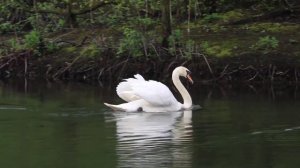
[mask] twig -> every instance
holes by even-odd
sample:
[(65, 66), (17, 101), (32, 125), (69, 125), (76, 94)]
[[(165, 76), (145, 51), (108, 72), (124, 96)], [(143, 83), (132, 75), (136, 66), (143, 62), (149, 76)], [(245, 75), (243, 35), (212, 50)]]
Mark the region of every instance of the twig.
[(256, 93), (257, 93), (257, 92), (256, 88), (252, 85), (251, 84), (247, 84), (248, 87)]
[[(184, 58), (184, 57), (183, 53), (181, 49), (179, 49), (180, 53), (182, 58)], [(178, 59), (177, 55), (176, 54), (176, 59)]]
[(74, 42), (67, 41), (61, 40), (60, 40), (55, 43), (65, 43), (69, 44), (73, 46), (78, 46), (78, 44)]
[(248, 78), (248, 81), (251, 81), (256, 78), (257, 75), (259, 74), (257, 70), (256, 73), (253, 77), (252, 76), (249, 80)]
[(240, 65), (239, 69), (242, 70), (246, 70), (251, 69), (257, 71), (256, 68), (255, 68), (251, 65), (248, 66), (244, 68), (243, 69)]
[(128, 57), (125, 61), (124, 65), (122, 67), (118, 76), (118, 78), (120, 78), (122, 74), (122, 73), (124, 70), (128, 62)]
[(219, 77), (218, 78), (218, 79), (223, 77), (226, 73), (225, 73), (227, 69), (229, 66), (229, 64), (227, 64), (224, 68), (222, 72), (221, 72)]
[(102, 68), (99, 73), (97, 78), (99, 81), (101, 77), (105, 69), (106, 68)]
[(0, 70), (1, 69), (10, 64), (10, 62), (11, 62), (16, 59), (15, 55), (10, 56), (13, 58), (11, 58), (3, 64), (0, 66)]
[(275, 73), (275, 75), (282, 75), (282, 76), (286, 75), (289, 71), (290, 70), (286, 70), (285, 72), (280, 71)]
[(154, 45), (151, 43), (151, 45), (153, 48), (155, 52), (159, 59), (160, 59), (160, 57)]
[(273, 66), (271, 65), (272, 70), (270, 78), (272, 83), (274, 80), (274, 75), (276, 71), (276, 66)]
[(203, 54), (201, 54), (199, 55), (203, 57), (205, 61), (212, 76), (215, 78), (214, 75), (213, 71), (205, 55)]
[(180, 65), (183, 66), (189, 61), (185, 61)]
[(57, 70), (57, 74), (56, 72), (52, 77), (54, 79), (56, 79), (57, 76), (62, 74), (68, 70), (69, 68), (70, 70), (70, 67), (82, 56), (79, 56), (75, 58), (71, 63), (65, 62), (67, 65), (65, 68), (61, 68), (58, 72)]
[(25, 55), (24, 62), (24, 74), (26, 77), (27, 73), (27, 68), (28, 64), (27, 61), (27, 57)]
[(298, 73), (297, 68), (295, 68), (294, 74), (295, 76), (295, 80), (297, 84), (298, 82)]

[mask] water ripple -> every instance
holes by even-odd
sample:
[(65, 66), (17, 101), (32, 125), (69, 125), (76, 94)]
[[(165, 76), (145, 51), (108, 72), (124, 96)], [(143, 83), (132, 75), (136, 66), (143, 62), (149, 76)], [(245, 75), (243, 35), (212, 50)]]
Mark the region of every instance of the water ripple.
[(292, 131), (300, 130), (300, 126), (294, 126), (296, 127), (292, 127), (277, 129), (265, 130), (259, 131), (255, 131), (250, 134), (252, 135), (256, 135), (266, 133), (280, 133)]
[(26, 107), (14, 106), (0, 106), (0, 110), (23, 110), (21, 111), (26, 110), (28, 109)]

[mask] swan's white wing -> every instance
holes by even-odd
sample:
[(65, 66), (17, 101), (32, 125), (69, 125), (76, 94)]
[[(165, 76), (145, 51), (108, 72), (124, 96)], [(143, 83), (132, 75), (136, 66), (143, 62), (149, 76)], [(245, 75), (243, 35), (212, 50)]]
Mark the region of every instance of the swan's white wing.
[(152, 105), (157, 106), (169, 106), (173, 104), (177, 104), (177, 101), (172, 93), (167, 86), (161, 83), (156, 81), (151, 80), (149, 81), (138, 82), (136, 83), (132, 83), (132, 88), (134, 95), (135, 95), (140, 98), (143, 99)]
[(177, 102), (176, 98), (174, 96), (167, 86), (159, 82), (151, 80), (149, 81), (145, 81), (145, 79), (140, 75), (138, 74), (134, 76), (136, 78), (129, 78), (122, 82), (117, 86), (117, 93), (119, 97), (128, 102), (129, 102), (142, 99), (154, 106), (168, 106), (172, 104), (176, 104)]
[(119, 97), (124, 100), (128, 102), (129, 102), (140, 99), (140, 97), (139, 97), (134, 93), (132, 88), (133, 84), (138, 83), (145, 82), (144, 78), (140, 75), (138, 74), (134, 76), (136, 78), (132, 78), (126, 79), (117, 86), (116, 91)]

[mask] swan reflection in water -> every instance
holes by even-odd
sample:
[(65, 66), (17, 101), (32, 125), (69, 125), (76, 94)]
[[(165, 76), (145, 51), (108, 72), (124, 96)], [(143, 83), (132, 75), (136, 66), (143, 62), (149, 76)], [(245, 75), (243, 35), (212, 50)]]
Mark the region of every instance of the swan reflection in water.
[(192, 111), (182, 111), (180, 112), (147, 113), (114, 113), (116, 121), (117, 147), (117, 152), (119, 159), (119, 167), (167, 167), (190, 167), (192, 158), (191, 145), (190, 141), (192, 140)]

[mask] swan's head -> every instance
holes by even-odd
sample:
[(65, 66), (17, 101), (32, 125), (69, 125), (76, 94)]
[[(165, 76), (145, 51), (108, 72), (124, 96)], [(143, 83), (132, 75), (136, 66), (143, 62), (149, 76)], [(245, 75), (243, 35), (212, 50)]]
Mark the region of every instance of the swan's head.
[(180, 67), (175, 68), (174, 72), (173, 70), (173, 75), (176, 75), (174, 74), (187, 78), (189, 82), (193, 84), (193, 81), (191, 77), (191, 71), (190, 71), (186, 68), (182, 66), (178, 66)]

